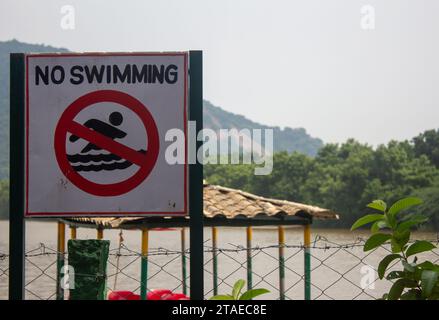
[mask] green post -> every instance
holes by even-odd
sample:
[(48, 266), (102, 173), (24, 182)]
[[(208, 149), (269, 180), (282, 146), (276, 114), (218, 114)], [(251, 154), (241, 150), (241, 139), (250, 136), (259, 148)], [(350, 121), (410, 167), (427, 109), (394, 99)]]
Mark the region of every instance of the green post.
[(148, 269), (148, 229), (142, 229), (142, 236), (141, 255), (142, 253), (141, 260), (141, 275), (140, 294), (141, 300), (146, 300), (147, 298), (147, 291)]
[(308, 223), (304, 228), (304, 241), (305, 245), (304, 250), (304, 267), (305, 293), (305, 300), (311, 300), (311, 248), (310, 250), (311, 244), (311, 235), (310, 226)]
[(25, 54), (11, 54), (10, 57), (10, 183), (9, 222), (9, 300), (24, 300), (24, 292), (25, 242), (24, 200), (25, 192), (24, 164), (25, 141), (25, 136), (24, 132), (25, 124)]
[(57, 245), (57, 274), (56, 299), (59, 300), (64, 300), (64, 289), (62, 283), (62, 279), (63, 269), (65, 265), (65, 224), (61, 222), (58, 222)]
[(252, 247), (252, 227), (248, 226), (246, 229), (246, 241), (247, 249), (246, 247), (247, 259), (247, 290), (251, 290), (253, 286), (252, 281), (252, 273), (253, 275), (252, 268), (252, 251), (251, 253)]
[(187, 295), (187, 284), (186, 280), (187, 278), (186, 259), (186, 239), (185, 228), (181, 228), (181, 242), (182, 262), (182, 286), (183, 294)]
[(217, 252), (217, 229), (216, 227), (212, 227), (212, 254), (213, 274), (213, 293), (214, 295), (218, 295), (218, 271)]
[[(203, 168), (202, 163), (197, 160), (196, 153), (201, 150), (203, 142), (196, 139), (196, 141), (190, 141), (196, 150), (191, 150), (195, 158), (189, 165), (189, 203), (190, 225), (190, 296), (191, 300), (204, 300), (204, 255), (203, 248), (204, 240), (203, 229), (204, 225), (203, 202)], [(202, 63), (202, 51), (190, 51), (189, 58), (189, 121), (195, 121), (195, 137), (197, 137), (203, 126)]]

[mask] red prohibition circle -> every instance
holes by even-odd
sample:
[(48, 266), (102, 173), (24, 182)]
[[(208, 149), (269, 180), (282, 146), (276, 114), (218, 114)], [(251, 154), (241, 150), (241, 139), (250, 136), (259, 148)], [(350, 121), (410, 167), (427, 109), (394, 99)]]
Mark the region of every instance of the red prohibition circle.
[[(62, 115), (55, 130), (54, 148), (57, 161), (62, 172), (76, 187), (86, 192), (96, 196), (116, 196), (124, 194), (134, 189), (148, 177), (155, 165), (159, 152), (159, 140), (158, 129), (152, 116), (146, 107), (138, 100), (130, 95), (119, 91), (111, 90), (99, 90), (83, 95), (68, 106)], [(67, 158), (66, 143), (68, 132), (77, 131), (78, 126), (83, 132), (83, 136), (74, 133), (82, 138), (87, 140), (87, 136), (107, 143), (103, 149), (113, 149), (109, 152), (116, 151), (123, 159), (125, 154), (135, 158), (139, 168), (134, 175), (125, 180), (116, 183), (108, 184), (104, 184), (96, 183), (85, 178), (74, 170)], [(141, 120), (146, 130), (147, 136), (145, 140), (148, 146), (146, 154), (141, 154), (134, 150), (110, 139), (75, 122), (74, 119), (78, 113), (89, 106), (101, 102), (111, 102), (116, 103), (133, 111)]]

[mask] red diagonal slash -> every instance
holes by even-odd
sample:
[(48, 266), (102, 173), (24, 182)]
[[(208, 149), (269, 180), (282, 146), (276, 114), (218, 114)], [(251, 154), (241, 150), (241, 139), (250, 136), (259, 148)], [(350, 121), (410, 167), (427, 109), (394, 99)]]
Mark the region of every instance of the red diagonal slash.
[(74, 121), (70, 121), (67, 125), (67, 131), (71, 132), (72, 134), (90, 142), (95, 145), (131, 162), (139, 166), (144, 165), (147, 161), (146, 156), (143, 154), (133, 149), (115, 141), (112, 139), (96, 131), (90, 129)]

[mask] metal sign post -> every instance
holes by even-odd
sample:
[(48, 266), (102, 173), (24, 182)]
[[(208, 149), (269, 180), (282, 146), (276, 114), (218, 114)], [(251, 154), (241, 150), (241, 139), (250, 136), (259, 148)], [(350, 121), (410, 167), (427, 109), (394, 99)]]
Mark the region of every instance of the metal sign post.
[[(201, 163), (196, 159), (194, 164), (189, 164), (189, 203), (190, 225), (190, 298), (193, 300), (204, 300), (204, 274), (203, 243), (203, 167)], [(189, 100), (190, 104), (189, 115), (189, 120), (196, 122), (196, 138), (203, 127), (202, 92), (202, 51), (191, 51), (189, 55), (189, 67), (190, 85)], [(196, 141), (196, 151), (202, 147), (202, 141)]]
[(24, 142), (25, 138), (24, 134), (25, 122), (24, 112), (25, 108), (24, 78), (25, 74), (25, 65), (24, 54), (11, 54), (10, 59), (10, 194), (9, 217), (9, 300), (24, 300), (24, 278), (25, 256), (25, 232), (24, 209), (24, 192), (25, 188), (24, 173)]

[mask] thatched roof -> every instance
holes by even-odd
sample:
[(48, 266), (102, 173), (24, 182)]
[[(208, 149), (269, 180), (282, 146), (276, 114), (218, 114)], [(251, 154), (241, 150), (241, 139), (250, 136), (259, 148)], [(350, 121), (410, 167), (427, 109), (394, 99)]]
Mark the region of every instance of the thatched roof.
[[(311, 220), (315, 219), (322, 220), (336, 220), (339, 218), (338, 214), (330, 210), (314, 206), (289, 201), (266, 198), (242, 191), (215, 185), (204, 184), (204, 215), (206, 219), (217, 220), (220, 218), (231, 220), (243, 219), (247, 220), (266, 219), (275, 219), (277, 220), (291, 217)], [(63, 219), (68, 223), (88, 224), (108, 228), (121, 228), (144, 223), (144, 224), (157, 218), (152, 217), (108, 217), (104, 218), (96, 217), (81, 217), (79, 218), (69, 218)], [(169, 218), (165, 220), (167, 224), (171, 224), (170, 221), (178, 218)], [(229, 225), (233, 225), (233, 221), (230, 221)]]

